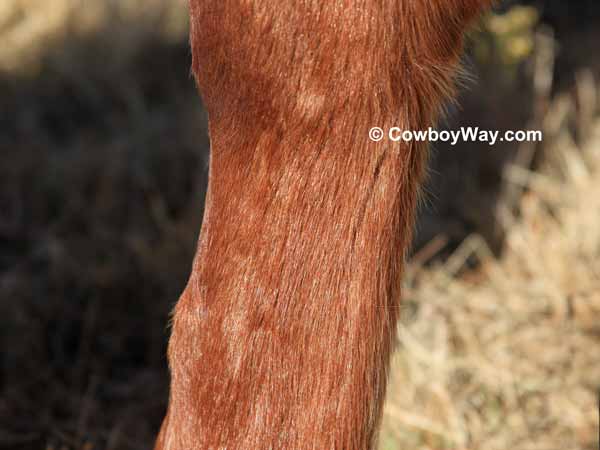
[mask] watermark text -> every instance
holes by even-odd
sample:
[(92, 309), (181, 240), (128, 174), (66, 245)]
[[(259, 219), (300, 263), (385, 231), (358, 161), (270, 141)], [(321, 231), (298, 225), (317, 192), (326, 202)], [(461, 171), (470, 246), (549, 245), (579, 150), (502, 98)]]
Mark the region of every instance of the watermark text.
[(398, 127), (391, 127), (387, 131), (379, 127), (372, 127), (369, 132), (369, 137), (372, 142), (379, 142), (385, 140), (393, 142), (402, 142), (406, 143), (417, 142), (446, 142), (453, 146), (465, 142), (478, 142), (485, 143), (492, 146), (502, 142), (541, 142), (543, 139), (543, 133), (539, 130), (509, 130), (502, 132), (495, 130), (487, 130), (476, 127), (462, 127), (456, 130), (438, 130), (432, 127), (425, 130), (404, 130)]

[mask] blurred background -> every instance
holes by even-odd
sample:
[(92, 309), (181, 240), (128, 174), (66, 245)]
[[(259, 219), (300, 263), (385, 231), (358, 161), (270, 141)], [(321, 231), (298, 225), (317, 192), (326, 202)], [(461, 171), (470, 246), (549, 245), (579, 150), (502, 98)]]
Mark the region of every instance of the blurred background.
[[(165, 411), (168, 389), (166, 354), (169, 314), (188, 277), (203, 210), (208, 158), (207, 119), (189, 73), (186, 3), (179, 0), (4, 0), (0, 1), (0, 361), (0, 449), (149, 449)], [(597, 449), (597, 393), (600, 388), (600, 71), (600, 3), (596, 0), (503, 1), (471, 34), (465, 64), (471, 79), (463, 81), (458, 107), (453, 107), (441, 127), (477, 126), (499, 130), (527, 128), (544, 130), (545, 142), (536, 144), (435, 146), (432, 150), (432, 167), (405, 283), (403, 312), (381, 438), (380, 450)]]

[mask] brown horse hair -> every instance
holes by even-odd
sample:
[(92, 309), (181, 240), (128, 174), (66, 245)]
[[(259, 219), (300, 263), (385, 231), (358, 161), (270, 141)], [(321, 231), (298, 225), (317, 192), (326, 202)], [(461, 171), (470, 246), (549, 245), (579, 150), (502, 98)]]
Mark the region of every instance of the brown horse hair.
[(193, 71), (208, 114), (211, 143), (210, 177), (203, 225), (190, 279), (176, 307), (168, 353), (172, 377), (168, 411), (156, 444), (156, 450), (226, 449), (231, 450), (368, 450), (376, 445), (398, 315), (403, 261), (411, 238), (419, 187), (423, 179), (427, 157), (427, 144), (369, 140), (369, 128), (419, 130), (435, 124), (443, 104), (451, 99), (466, 29), (489, 4), (490, 0), (190, 0)]

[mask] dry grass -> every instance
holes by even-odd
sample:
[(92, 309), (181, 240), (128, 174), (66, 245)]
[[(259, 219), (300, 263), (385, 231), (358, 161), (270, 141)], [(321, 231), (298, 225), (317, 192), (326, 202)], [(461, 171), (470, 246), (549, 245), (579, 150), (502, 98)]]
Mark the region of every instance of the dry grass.
[[(484, 242), (476, 236), (467, 239), (446, 263), (430, 269), (412, 271), (405, 293), (405, 319), (399, 331), (400, 349), (395, 358), (390, 393), (386, 409), (382, 449), (448, 449), (591, 450), (597, 447), (598, 420), (597, 399), (600, 381), (600, 120), (593, 114), (588, 119), (590, 126), (581, 145), (576, 145), (564, 121), (574, 113), (566, 96), (556, 100), (545, 121), (547, 134), (553, 138), (547, 145), (547, 163), (541, 173), (533, 173), (518, 167), (507, 167), (507, 182), (526, 186), (528, 192), (521, 198), (520, 217), (510, 219), (504, 254), (500, 260), (494, 260)], [(463, 270), (468, 258), (475, 258), (482, 264), (478, 270)], [(592, 84), (588, 102), (596, 97)]]
[(183, 1), (147, 0), (99, 0), (95, 1), (77, 0), (5, 0), (0, 5), (0, 34), (3, 44), (0, 48), (0, 71), (17, 74), (39, 70), (49, 50), (55, 46), (63, 45), (65, 40), (76, 40), (91, 34), (103, 33), (111, 40), (113, 48), (118, 48), (118, 52), (111, 54), (115, 58), (127, 58), (131, 56), (131, 50), (143, 43), (150, 37), (159, 36), (163, 39), (173, 40), (180, 39), (187, 31), (187, 22), (186, 9)]
[[(185, 3), (166, 0), (2, 0), (0, 4), (0, 93), (7, 115), (0, 115), (0, 296), (0, 312), (6, 324), (0, 332), (0, 447), (14, 449), (149, 449), (165, 408), (167, 381), (165, 354), (167, 315), (186, 280), (198, 230), (205, 179), (206, 121), (189, 75)], [(600, 131), (594, 82), (582, 75), (575, 94), (555, 96), (540, 122), (546, 132), (543, 163), (535, 173), (524, 165), (506, 168), (507, 192), (519, 192), (519, 215), (506, 205), (497, 207), (507, 236), (503, 257), (495, 259), (476, 235), (469, 238), (445, 261), (421, 268), (414, 259), (407, 276), (403, 315), (381, 442), (382, 450), (426, 449), (483, 450), (507, 449), (590, 450), (596, 446), (596, 392), (600, 386), (600, 226)]]

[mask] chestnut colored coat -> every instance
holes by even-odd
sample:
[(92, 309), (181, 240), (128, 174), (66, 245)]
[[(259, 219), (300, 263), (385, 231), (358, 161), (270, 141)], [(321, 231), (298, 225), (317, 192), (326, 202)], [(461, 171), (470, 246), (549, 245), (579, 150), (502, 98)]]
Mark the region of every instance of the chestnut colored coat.
[(211, 154), (209, 186), (203, 227), (189, 282), (176, 307), (168, 353), (172, 377), (169, 407), (156, 446), (156, 450), (366, 450), (375, 448), (399, 310), (400, 286), (404, 254), (410, 244), (419, 186), (424, 174), (427, 150), (424, 143), (371, 142), (368, 137), (371, 126), (420, 130), (434, 124), (443, 103), (449, 99), (467, 25), (488, 5), (489, 0), (190, 0), (193, 70), (210, 119)]

